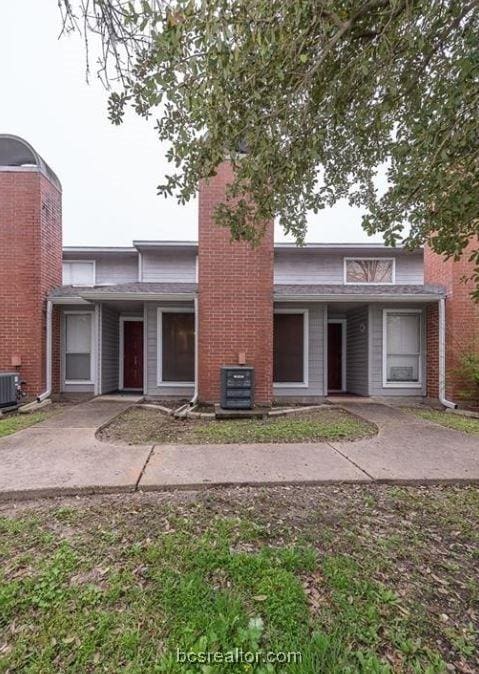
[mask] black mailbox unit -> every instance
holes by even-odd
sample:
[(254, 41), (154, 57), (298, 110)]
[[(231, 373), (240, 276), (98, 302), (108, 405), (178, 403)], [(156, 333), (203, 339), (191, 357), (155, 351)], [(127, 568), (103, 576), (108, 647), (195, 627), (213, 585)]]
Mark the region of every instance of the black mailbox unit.
[(221, 408), (226, 409), (252, 409), (254, 404), (254, 368), (245, 366), (226, 366), (221, 368)]

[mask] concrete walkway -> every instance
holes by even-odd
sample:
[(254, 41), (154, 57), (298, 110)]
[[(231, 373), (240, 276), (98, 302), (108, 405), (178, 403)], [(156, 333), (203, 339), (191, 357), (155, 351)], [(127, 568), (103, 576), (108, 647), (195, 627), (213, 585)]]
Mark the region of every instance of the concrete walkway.
[(343, 408), (379, 426), (379, 434), (372, 438), (355, 442), (332, 443), (331, 445), (343, 456), (357, 465), (375, 481), (400, 483), (415, 482), (419, 483), (448, 481), (455, 482), (479, 482), (479, 436), (468, 435), (419, 418), (398, 408), (380, 404), (346, 403)]
[(379, 434), (375, 437), (354, 442), (287, 444), (168, 445), (146, 446), (113, 445), (96, 440), (95, 430), (129, 407), (130, 401), (97, 399), (73, 407), (37, 425), (0, 440), (0, 499), (16, 499), (35, 496), (101, 492), (111, 492), (230, 485), (314, 484), (338, 482), (368, 483), (373, 482), (415, 483), (446, 482), (479, 482), (479, 438), (463, 434), (415, 417), (399, 409), (382, 404), (344, 403), (343, 408), (379, 426)]
[(105, 492), (134, 491), (153, 447), (111, 445), (98, 441), (95, 436), (96, 429), (132, 405), (130, 401), (112, 402), (98, 399), (70, 407), (65, 411), (29, 428), (0, 439), (0, 499), (63, 494), (76, 494), (82, 492)]

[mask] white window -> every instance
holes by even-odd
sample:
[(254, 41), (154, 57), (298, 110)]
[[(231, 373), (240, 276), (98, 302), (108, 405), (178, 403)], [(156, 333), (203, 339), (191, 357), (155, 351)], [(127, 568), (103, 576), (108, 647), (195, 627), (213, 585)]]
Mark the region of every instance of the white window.
[(65, 381), (72, 383), (91, 383), (92, 379), (92, 345), (93, 341), (92, 336), (93, 322), (91, 313), (69, 313), (65, 315)]
[(80, 286), (95, 286), (95, 261), (63, 261), (63, 285)]
[(393, 284), (395, 281), (395, 258), (384, 258), (344, 258), (344, 284)]
[(273, 380), (274, 386), (279, 388), (296, 387), (308, 387), (308, 372), (309, 366), (308, 359), (309, 311), (301, 309), (281, 309), (274, 312), (273, 337)]
[(421, 387), (421, 310), (384, 310), (383, 315), (383, 384), (387, 387)]
[(172, 308), (167, 310), (159, 308), (157, 312), (157, 333), (158, 337), (157, 352), (157, 386), (193, 386), (195, 378), (195, 319), (194, 312), (189, 309)]

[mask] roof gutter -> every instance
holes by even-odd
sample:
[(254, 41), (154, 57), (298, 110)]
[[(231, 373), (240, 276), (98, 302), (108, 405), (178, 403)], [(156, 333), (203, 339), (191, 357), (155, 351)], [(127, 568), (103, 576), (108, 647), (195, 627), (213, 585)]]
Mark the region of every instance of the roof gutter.
[(76, 304), (85, 305), (89, 305), (90, 303), (78, 296), (53, 296), (48, 299), (55, 305)]
[(135, 292), (123, 293), (117, 293), (113, 292), (103, 293), (86, 292), (81, 294), (79, 297), (84, 300), (93, 301), (125, 300), (138, 301), (177, 301), (194, 300), (195, 296), (195, 293), (142, 293)]
[(455, 409), (459, 406), (457, 404), (446, 399), (446, 327), (445, 315), (446, 307), (445, 298), (444, 297), (439, 300), (438, 332), (439, 330), (439, 361), (438, 365), (439, 385), (439, 393), (438, 397), (441, 404), (447, 408)]
[(274, 301), (297, 302), (311, 301), (326, 302), (331, 302), (335, 301), (342, 302), (346, 301), (351, 302), (402, 302), (406, 301), (415, 302), (426, 302), (437, 301), (442, 297), (437, 294), (421, 294), (415, 295), (411, 294), (403, 295), (389, 295), (385, 294), (379, 295), (339, 294), (329, 294), (325, 295), (313, 294), (295, 295), (274, 295)]

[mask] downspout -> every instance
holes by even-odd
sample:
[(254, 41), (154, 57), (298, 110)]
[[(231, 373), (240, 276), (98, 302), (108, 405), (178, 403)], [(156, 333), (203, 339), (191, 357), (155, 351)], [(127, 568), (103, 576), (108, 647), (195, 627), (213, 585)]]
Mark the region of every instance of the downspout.
[(199, 296), (195, 295), (194, 302), (194, 313), (195, 317), (194, 322), (195, 328), (194, 359), (195, 357), (194, 372), (195, 381), (194, 384), (194, 394), (189, 404), (191, 406), (195, 405), (198, 399), (198, 350), (199, 352), (198, 343), (198, 327), (199, 323), (198, 314), (198, 297)]
[(198, 399), (198, 298), (196, 294), (194, 298), (194, 323), (195, 329), (194, 352), (194, 392), (193, 396), (189, 402), (180, 406), (180, 407), (173, 411), (173, 416), (178, 417), (185, 417), (190, 409), (194, 407)]
[(50, 397), (52, 388), (52, 317), (53, 303), (49, 298), (47, 301), (46, 316), (46, 390), (37, 396), (37, 402), (41, 402)]
[(439, 400), (442, 405), (453, 410), (457, 408), (457, 404), (446, 399), (446, 329), (445, 312), (446, 308), (445, 303), (445, 298), (441, 298), (439, 301), (439, 323), (438, 327), (439, 333), (439, 365), (438, 369), (439, 379)]

